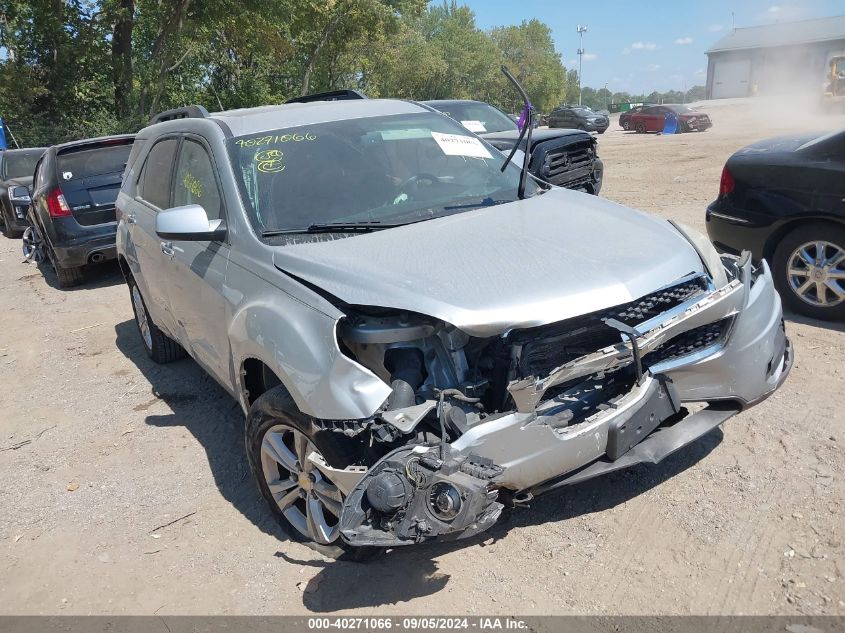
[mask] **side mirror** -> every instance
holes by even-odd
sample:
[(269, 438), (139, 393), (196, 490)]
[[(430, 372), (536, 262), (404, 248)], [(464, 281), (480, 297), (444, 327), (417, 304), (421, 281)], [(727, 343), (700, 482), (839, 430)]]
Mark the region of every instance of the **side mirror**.
[(182, 241), (219, 241), (225, 238), (226, 232), (225, 223), (221, 219), (209, 221), (205, 210), (199, 205), (186, 205), (165, 210), (157, 214), (155, 226), (156, 234), (163, 239)]

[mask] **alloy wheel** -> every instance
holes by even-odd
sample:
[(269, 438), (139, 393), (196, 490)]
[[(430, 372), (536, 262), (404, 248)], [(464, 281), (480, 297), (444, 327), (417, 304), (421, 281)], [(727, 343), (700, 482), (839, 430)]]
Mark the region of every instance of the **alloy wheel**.
[(136, 321), (144, 343), (150, 351), (152, 348), (152, 333), (144, 304), (137, 285), (133, 283), (131, 292), (133, 304), (135, 311)]
[(39, 263), (44, 259), (43, 251), (43, 246), (40, 237), (34, 227), (30, 226), (25, 229), (22, 239), (22, 252), (26, 261)]
[(818, 240), (800, 245), (788, 258), (787, 277), (791, 290), (803, 301), (813, 306), (825, 308), (830, 308), (838, 305), (845, 301), (845, 250), (836, 244), (822, 240)]
[(287, 520), (300, 534), (315, 542), (327, 545), (337, 540), (339, 535), (339, 522), (343, 500), (342, 495), (338, 488), (321, 473), (308, 458), (313, 453), (320, 454), (307, 436), (300, 431), (286, 425), (277, 425), (270, 428), (264, 436), (261, 446), (261, 460), (263, 477), (279, 509)]

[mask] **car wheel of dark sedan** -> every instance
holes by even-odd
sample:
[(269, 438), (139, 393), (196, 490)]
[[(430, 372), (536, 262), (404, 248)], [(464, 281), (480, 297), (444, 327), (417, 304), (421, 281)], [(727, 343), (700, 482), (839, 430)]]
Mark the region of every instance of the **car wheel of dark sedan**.
[(646, 127), (644, 123), (642, 122), (638, 122), (635, 127), (635, 132), (641, 134), (646, 132)]
[(630, 131), (630, 124), (627, 120), (622, 123), (622, 127), (624, 131)]
[(154, 323), (147, 310), (139, 289), (133, 279), (129, 279), (129, 286), (136, 323), (146, 352), (153, 361), (160, 364), (168, 363), (179, 359), (185, 356), (185, 351), (181, 346), (162, 332)]
[(799, 228), (786, 236), (777, 247), (773, 258), (774, 274), (783, 300), (792, 310), (810, 317), (825, 320), (836, 320), (845, 319), (845, 228), (819, 223)]
[(67, 288), (79, 285), (83, 279), (82, 267), (71, 267), (67, 268), (53, 262), (53, 266), (58, 280), (58, 284), (60, 288)]

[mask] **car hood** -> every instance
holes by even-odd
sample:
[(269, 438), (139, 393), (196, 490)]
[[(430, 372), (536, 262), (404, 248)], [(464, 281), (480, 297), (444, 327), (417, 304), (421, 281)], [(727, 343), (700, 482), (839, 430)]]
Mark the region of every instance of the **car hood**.
[[(578, 137), (593, 138), (590, 134), (584, 131), (575, 129), (564, 129), (556, 128), (536, 129), (532, 129), (532, 142), (534, 143), (554, 139), (569, 137)], [(490, 141), (496, 140), (516, 142), (520, 133), (517, 129), (510, 131), (494, 132), (478, 134), (483, 138)]]
[(15, 186), (25, 186), (29, 187), (33, 182), (33, 178), (31, 176), (27, 177), (21, 177), (7, 180), (6, 183), (8, 187)]
[(590, 195), (563, 189), (555, 189), (533, 198), (380, 231), (338, 239), (336, 235), (310, 236), (313, 240), (272, 248), (275, 267), (315, 286), (349, 304), (387, 307), (424, 314), (446, 321), (474, 336), (491, 336), (515, 328), (541, 325), (622, 304), (668, 285), (690, 273), (704, 271), (695, 249), (667, 222)]

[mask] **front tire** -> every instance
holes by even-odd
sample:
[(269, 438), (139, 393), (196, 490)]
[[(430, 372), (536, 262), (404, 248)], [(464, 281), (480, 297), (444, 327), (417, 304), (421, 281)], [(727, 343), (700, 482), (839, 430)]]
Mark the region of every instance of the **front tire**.
[(630, 131), (630, 124), (627, 120), (623, 122), (622, 127), (624, 131)]
[(823, 223), (814, 223), (795, 230), (784, 237), (776, 249), (772, 260), (775, 282), (785, 304), (794, 311), (809, 317), (824, 320), (845, 320), (845, 228)]
[(362, 561), (379, 552), (381, 548), (369, 547), (351, 547), (342, 540), (339, 528), (340, 516), (344, 497), (342, 492), (308, 458), (315, 453), (333, 467), (345, 467), (354, 457), (333, 431), (322, 431), (310, 417), (301, 413), (284, 386), (278, 385), (258, 397), (250, 408), (246, 423), (246, 446), (249, 463), (263, 497), (289, 536), (330, 558)]
[(155, 324), (150, 316), (140, 291), (134, 280), (130, 278), (128, 282), (135, 320), (147, 355), (155, 362), (159, 364), (165, 364), (185, 357), (185, 351), (181, 346), (162, 332)]

